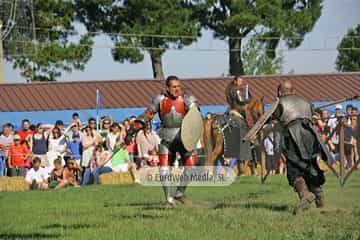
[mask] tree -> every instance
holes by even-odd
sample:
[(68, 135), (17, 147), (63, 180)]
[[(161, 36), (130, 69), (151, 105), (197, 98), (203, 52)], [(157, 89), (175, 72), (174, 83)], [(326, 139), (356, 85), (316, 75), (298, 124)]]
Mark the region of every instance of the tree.
[(336, 69), (339, 71), (343, 72), (360, 71), (360, 23), (356, 28), (352, 29), (350, 29), (346, 35), (342, 40), (337, 48), (339, 53), (338, 54), (336, 62)]
[(273, 59), (276, 55), (276, 48), (282, 38), (289, 48), (295, 48), (299, 46), (303, 40), (305, 34), (311, 31), (321, 14), (322, 5), (322, 0), (210, 0), (211, 6), (207, 9), (203, 23), (208, 28), (214, 30), (214, 36), (221, 39), (227, 39), (229, 47), (229, 63), (231, 75), (239, 75), (244, 74), (244, 69), (241, 51), (243, 38), (247, 37), (251, 33), (261, 32), (261, 38), (257, 38), (265, 44), (267, 55)]
[[(63, 71), (70, 72), (74, 69), (83, 70), (87, 62), (91, 57), (93, 40), (87, 35), (79, 36), (76, 34), (74, 25), (75, 17), (75, 11), (74, 4), (70, 1), (46, 0), (34, 0), (32, 1), (21, 1), (16, 5), (17, 1), (13, 1), (11, 8), (13, 12), (12, 15), (15, 20), (12, 28), (4, 42), (4, 53), (6, 60), (13, 63), (13, 67), (21, 69), (21, 74), (29, 81), (37, 80), (42, 81), (54, 81), (59, 77)], [(11, 17), (5, 13), (0, 16), (2, 20)], [(8, 3), (12, 1), (4, 1), (4, 3)]]
[(266, 49), (264, 48), (264, 44), (256, 40), (256, 37), (249, 40), (245, 45), (242, 51), (243, 66), (245, 75), (261, 75), (278, 74), (282, 73), (282, 67), (284, 60), (282, 53), (274, 58), (269, 57), (266, 52)]
[(137, 63), (143, 61), (144, 57), (144, 51), (148, 52), (151, 59), (153, 74), (154, 78), (163, 79), (164, 77), (162, 62), (162, 57), (165, 51), (170, 48), (180, 49), (194, 42), (200, 34), (200, 30), (201, 26), (198, 22), (196, 9), (202, 6), (202, 4), (194, 5), (189, 1), (171, 0), (113, 0), (115, 1), (105, 0), (90, 1), (84, 0), (77, 0), (77, 7), (79, 11), (78, 17), (80, 21), (84, 23), (89, 31), (102, 31), (110, 37), (115, 45), (112, 51), (112, 55), (115, 61), (124, 62)]

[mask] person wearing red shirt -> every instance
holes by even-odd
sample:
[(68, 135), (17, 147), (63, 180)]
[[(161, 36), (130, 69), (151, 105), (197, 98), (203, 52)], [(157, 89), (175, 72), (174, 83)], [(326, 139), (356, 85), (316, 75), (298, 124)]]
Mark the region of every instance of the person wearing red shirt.
[(25, 159), (29, 158), (31, 155), (31, 151), (25, 146), (21, 144), (21, 138), (19, 135), (15, 135), (13, 139), (14, 139), (14, 144), (10, 146), (10, 147), (8, 151), (8, 167), (9, 165), (8, 173), (10, 177), (17, 176), (25, 176), (26, 172), (25, 163)]
[(30, 129), (30, 121), (28, 119), (24, 119), (23, 121), (22, 119), (22, 130), (17, 131), (17, 133), (16, 134), (20, 136), (21, 139), (19, 140), (24, 141), (29, 141), (30, 137), (35, 133)]

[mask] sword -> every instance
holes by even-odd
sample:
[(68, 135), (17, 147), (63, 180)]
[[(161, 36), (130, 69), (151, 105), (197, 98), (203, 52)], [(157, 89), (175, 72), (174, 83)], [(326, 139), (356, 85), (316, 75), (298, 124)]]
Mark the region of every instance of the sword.
[(340, 103), (347, 101), (351, 101), (359, 98), (359, 95), (353, 95), (355, 96), (340, 99), (333, 101), (323, 104), (320, 105), (314, 108), (315, 110), (323, 108), (334, 105)]
[(254, 143), (256, 140), (257, 136), (259, 133), (263, 128), (263, 127), (271, 117), (272, 115), (275, 111), (279, 103), (279, 99), (277, 99), (270, 107), (268, 111), (258, 119), (258, 120), (252, 128), (251, 128), (243, 139), (243, 141), (248, 141)]

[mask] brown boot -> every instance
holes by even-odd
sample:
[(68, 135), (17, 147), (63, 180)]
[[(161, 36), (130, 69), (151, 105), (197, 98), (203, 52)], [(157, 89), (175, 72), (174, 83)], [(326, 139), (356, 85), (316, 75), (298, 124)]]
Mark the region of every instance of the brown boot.
[(294, 216), (295, 215), (301, 211), (302, 211), (306, 210), (315, 199), (315, 195), (309, 191), (309, 190), (303, 177), (297, 177), (294, 182), (294, 188), (297, 193), (300, 200), (299, 204), (296, 206), (293, 212)]
[(317, 208), (324, 208), (325, 206), (325, 198), (324, 193), (321, 188), (322, 187), (312, 187), (311, 185), (310, 190), (315, 196), (316, 197), (315, 202)]

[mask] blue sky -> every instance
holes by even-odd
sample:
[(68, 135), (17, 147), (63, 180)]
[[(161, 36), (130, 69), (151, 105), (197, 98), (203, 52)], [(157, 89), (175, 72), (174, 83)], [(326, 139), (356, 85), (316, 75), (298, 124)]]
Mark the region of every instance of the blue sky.
[[(342, 38), (350, 28), (354, 27), (360, 23), (360, 0), (324, 0), (322, 15), (316, 24), (312, 32), (306, 35), (305, 40), (299, 48), (294, 50), (286, 50), (283, 52), (284, 58), (284, 74), (293, 71), (297, 74), (310, 73), (327, 73), (336, 72), (335, 67), (335, 62), (337, 54), (336, 48)], [(228, 72), (228, 60), (227, 45), (225, 41), (217, 40), (212, 37), (212, 32), (208, 31), (204, 31), (202, 37), (194, 44), (182, 51), (176, 50), (170, 50), (166, 52), (163, 58), (163, 66), (165, 75), (174, 74), (182, 78), (195, 77), (213, 77), (220, 76)], [(143, 62), (138, 64), (122, 64), (113, 61), (109, 49), (100, 46), (109, 45), (111, 41), (107, 37), (99, 36), (96, 39), (92, 58), (86, 66), (84, 71), (75, 71), (69, 74), (65, 74), (58, 80), (63, 81), (104, 80), (133, 79), (152, 79), (152, 70), (149, 56), (145, 53), (145, 58)], [(12, 69), (11, 63), (5, 63), (5, 81), (8, 83), (20, 83), (25, 81), (20, 75), (18, 71)], [(223, 49), (223, 51), (198, 51), (198, 49)]]

